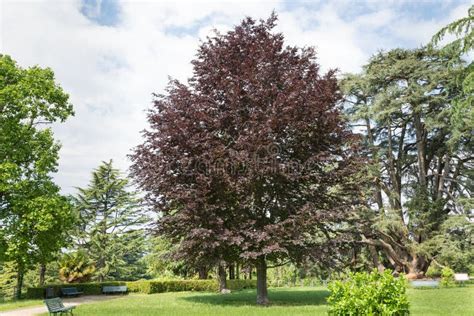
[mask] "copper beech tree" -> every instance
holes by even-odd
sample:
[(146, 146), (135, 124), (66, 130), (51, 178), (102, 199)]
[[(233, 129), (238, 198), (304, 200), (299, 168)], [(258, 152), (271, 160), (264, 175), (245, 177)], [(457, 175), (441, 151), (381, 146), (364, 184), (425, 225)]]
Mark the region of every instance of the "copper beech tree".
[(171, 80), (165, 95), (156, 95), (153, 107), (148, 114), (149, 128), (143, 132), (144, 142), (135, 149), (132, 155), (132, 174), (147, 194), (148, 201), (159, 214), (157, 231), (179, 244), (178, 255), (195, 261), (213, 263), (238, 260), (255, 266), (257, 273), (257, 304), (268, 304), (266, 277), (267, 264), (302, 260), (319, 239), (313, 236), (330, 236), (329, 232), (352, 210), (352, 197), (357, 194), (353, 176), (359, 165), (356, 153), (356, 140), (341, 116), (338, 104), (341, 99), (334, 70), (322, 75), (313, 49), (284, 46), (283, 34), (272, 32), (277, 18), (273, 14), (268, 20), (258, 22), (248, 17), (230, 32), (216, 35), (202, 43), (193, 64), (194, 72), (187, 84)]

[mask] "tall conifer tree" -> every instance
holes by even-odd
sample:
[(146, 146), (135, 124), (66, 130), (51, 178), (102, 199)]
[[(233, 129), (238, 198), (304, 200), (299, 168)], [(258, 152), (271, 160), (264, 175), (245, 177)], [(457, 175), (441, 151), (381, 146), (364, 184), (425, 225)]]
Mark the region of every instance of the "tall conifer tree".
[[(87, 253), (95, 263), (96, 270), (95, 277), (98, 281), (102, 281), (116, 278), (125, 279), (130, 275), (129, 271), (142, 255), (144, 248), (144, 231), (143, 226), (148, 220), (136, 192), (130, 189), (128, 180), (121, 176), (118, 169), (113, 168), (111, 160), (101, 164), (92, 174), (92, 179), (88, 187), (79, 189), (79, 193), (75, 199), (77, 209), (80, 215), (80, 224), (77, 241), (80, 247), (85, 249)], [(135, 262), (129, 261), (133, 258)]]

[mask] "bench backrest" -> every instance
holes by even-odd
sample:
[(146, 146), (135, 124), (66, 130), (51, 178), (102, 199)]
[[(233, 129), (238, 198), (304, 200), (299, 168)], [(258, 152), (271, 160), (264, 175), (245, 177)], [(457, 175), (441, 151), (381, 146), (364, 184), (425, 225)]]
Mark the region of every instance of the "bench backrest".
[(52, 312), (63, 309), (64, 307), (62, 300), (59, 298), (51, 298), (53, 299), (48, 299), (44, 300), (49, 312)]
[(73, 294), (78, 293), (78, 292), (77, 288), (73, 287), (68, 287), (70, 288), (61, 288), (61, 292), (64, 294)]
[(127, 290), (127, 286), (104, 286), (103, 288), (103, 292), (111, 292), (115, 291), (126, 292)]
[(435, 280), (415, 280), (410, 282), (413, 287), (438, 287), (439, 285), (439, 281)]
[(469, 281), (469, 275), (466, 273), (456, 273), (458, 274), (454, 274), (454, 277), (455, 281)]

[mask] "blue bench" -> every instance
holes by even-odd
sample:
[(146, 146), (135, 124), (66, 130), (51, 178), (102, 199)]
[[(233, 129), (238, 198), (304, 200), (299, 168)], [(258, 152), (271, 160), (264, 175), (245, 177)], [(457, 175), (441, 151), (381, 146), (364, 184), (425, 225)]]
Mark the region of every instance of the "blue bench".
[(128, 286), (103, 286), (102, 291), (103, 294), (126, 294), (128, 290), (127, 287)]
[(78, 296), (84, 293), (79, 291), (78, 291), (76, 287), (64, 287), (66, 288), (61, 288), (61, 293), (63, 297), (73, 297)]

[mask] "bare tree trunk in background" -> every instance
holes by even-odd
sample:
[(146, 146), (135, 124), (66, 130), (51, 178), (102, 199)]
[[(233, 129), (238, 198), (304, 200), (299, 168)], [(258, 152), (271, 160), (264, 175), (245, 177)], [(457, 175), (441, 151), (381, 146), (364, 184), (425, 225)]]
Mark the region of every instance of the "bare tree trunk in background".
[(45, 281), (46, 268), (46, 264), (42, 263), (40, 264), (39, 273), (39, 285), (42, 286), (44, 285)]
[(420, 114), (415, 113), (414, 118), (414, 124), (416, 136), (417, 155), (419, 172), (419, 183), (423, 190), (427, 189), (426, 188), (426, 154), (425, 150), (426, 144), (426, 138), (425, 136), (426, 132), (424, 129), (423, 123), (421, 121)]
[(372, 260), (374, 267), (376, 267), (379, 272), (383, 272), (385, 269), (384, 265), (380, 262), (378, 255), (378, 253), (375, 246), (371, 245), (368, 245), (368, 248), (372, 258)]
[(235, 264), (229, 264), (229, 278), (230, 280), (235, 279)]
[(21, 299), (23, 282), (24, 274), (24, 270), (22, 266), (18, 267), (17, 278), (17, 283), (14, 295), (16, 299)]
[(201, 266), (201, 268), (200, 266), (198, 270), (199, 278), (200, 279), (207, 279), (208, 277), (208, 270), (206, 266)]
[[(375, 146), (374, 138), (373, 133), (371, 127), (370, 121), (367, 117), (366, 120), (366, 126), (369, 144), (370, 144), (373, 158), (376, 163), (378, 167), (379, 165), (377, 154), (377, 150)], [(375, 200), (380, 211), (384, 210), (383, 209), (383, 204), (382, 191), (380, 183), (380, 178), (377, 178), (377, 179), (375, 183), (376, 187), (375, 194)]]
[(225, 292), (227, 289), (226, 275), (226, 271), (225, 267), (223, 263), (222, 263), (218, 265), (218, 274), (219, 288), (219, 292)]

